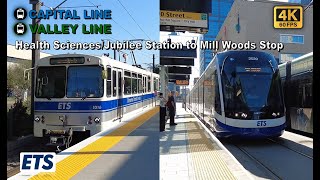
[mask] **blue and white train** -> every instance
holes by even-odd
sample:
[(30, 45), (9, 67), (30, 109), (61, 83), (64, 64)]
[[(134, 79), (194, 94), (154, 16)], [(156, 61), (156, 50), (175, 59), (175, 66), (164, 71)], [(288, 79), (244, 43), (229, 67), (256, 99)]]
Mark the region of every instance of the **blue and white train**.
[(286, 63), (279, 65), (280, 74), (283, 87), (286, 111), (286, 118), (287, 130), (296, 133), (301, 134), (305, 136), (313, 137), (313, 80), (313, 52), (309, 52), (311, 53), (306, 54), (291, 61), (287, 61)]
[(43, 58), (36, 62), (35, 69), (35, 78), (34, 85), (35, 89), (34, 100), (34, 137), (40, 137), (49, 136), (51, 145), (68, 145), (73, 133), (83, 133), (90, 136), (104, 130), (107, 125), (107, 121), (111, 121), (120, 119), (125, 115), (129, 113), (135, 113), (143, 108), (155, 106), (156, 93), (159, 89), (159, 75), (134, 66), (111, 59), (108, 57), (101, 57), (79, 54), (63, 54)]
[(190, 92), (187, 97), (187, 107), (205, 124), (212, 130), (217, 137), (266, 137), (274, 137), (282, 135), (286, 125), (284, 101), (278, 64), (274, 57), (270, 54), (258, 51), (227, 51), (225, 52), (217, 53), (214, 58), (203, 73)]

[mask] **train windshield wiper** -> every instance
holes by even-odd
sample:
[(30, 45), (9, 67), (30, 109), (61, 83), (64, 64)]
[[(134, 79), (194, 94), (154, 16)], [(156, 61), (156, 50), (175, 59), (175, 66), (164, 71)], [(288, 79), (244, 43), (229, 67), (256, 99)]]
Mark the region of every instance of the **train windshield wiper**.
[(221, 70), (220, 74), (222, 75), (223, 70), (226, 59), (230, 56), (226, 56), (224, 60), (223, 61)]

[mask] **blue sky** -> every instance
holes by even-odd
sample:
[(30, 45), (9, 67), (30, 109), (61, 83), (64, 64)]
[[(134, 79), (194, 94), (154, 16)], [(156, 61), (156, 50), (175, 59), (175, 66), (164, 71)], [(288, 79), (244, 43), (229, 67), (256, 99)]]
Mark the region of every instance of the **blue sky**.
[[(125, 10), (117, 0), (107, 0), (103, 1), (99, 0), (67, 0), (61, 7), (75, 7), (70, 9), (76, 9), (81, 20), (65, 20), (57, 19), (41, 20), (41, 24), (49, 24), (52, 26), (57, 23), (61, 29), (60, 24), (80, 24), (76, 34), (61, 35), (51, 34), (49, 35), (41, 34), (40, 39), (45, 40), (51, 44), (51, 49), (42, 51), (50, 54), (79, 53), (101, 55), (104, 53), (109, 53), (113, 58), (113, 51), (109, 50), (57, 50), (53, 49), (53, 41), (58, 40), (65, 43), (68, 39), (71, 42), (101, 42), (101, 39), (119, 40), (119, 41), (135, 39), (150, 39), (159, 42), (159, 0), (154, 1), (146, 0), (119, 0), (126, 8), (140, 26), (146, 33), (142, 32), (136, 23), (131, 18)], [(28, 12), (32, 7), (28, 0), (7, 0), (8, 8), (7, 20), (8, 24), (7, 29), (8, 34), (7, 41), (8, 44), (14, 45), (16, 40), (22, 40), (27, 42), (31, 42), (32, 35), (30, 29), (25, 35), (21, 36), (16, 35), (13, 31), (13, 26), (19, 21), (14, 18), (14, 10), (19, 7), (25, 8)], [(112, 10), (112, 19), (115, 21), (109, 20), (87, 20), (83, 18), (83, 9), (92, 10), (98, 10), (97, 7), (76, 7), (77, 6), (92, 6), (94, 5), (102, 5), (98, 7), (101, 10)], [(112, 24), (112, 35), (104, 34), (98, 34), (88, 35), (82, 34), (81, 28), (81, 24)], [(159, 52), (156, 50), (144, 50), (135, 50), (134, 53), (138, 64), (148, 63), (152, 63), (152, 54), (155, 54), (157, 64), (159, 61)], [(47, 0), (41, 8), (41, 9), (46, 10), (50, 7), (55, 7), (64, 0), (51, 1)], [(129, 51), (125, 51), (128, 55), (127, 63), (132, 63), (131, 56)], [(32, 20), (28, 17), (22, 21), (26, 24), (31, 24)], [(67, 8), (62, 9), (67, 10)]]

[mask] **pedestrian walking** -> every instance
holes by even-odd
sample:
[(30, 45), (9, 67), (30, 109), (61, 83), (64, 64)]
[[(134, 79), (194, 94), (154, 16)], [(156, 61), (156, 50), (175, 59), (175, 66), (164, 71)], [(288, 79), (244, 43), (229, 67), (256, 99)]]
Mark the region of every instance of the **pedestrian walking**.
[(160, 132), (164, 131), (165, 129), (166, 119), (165, 121), (166, 111), (166, 104), (167, 100), (163, 97), (163, 93), (161, 93), (159, 94), (160, 104)]

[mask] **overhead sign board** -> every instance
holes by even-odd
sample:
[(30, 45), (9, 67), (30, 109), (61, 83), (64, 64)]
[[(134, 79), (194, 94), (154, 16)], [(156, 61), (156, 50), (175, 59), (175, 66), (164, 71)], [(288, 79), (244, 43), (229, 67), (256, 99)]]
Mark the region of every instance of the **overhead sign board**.
[(177, 26), (191, 27), (208, 28), (208, 14), (204, 13), (183, 12), (177, 11), (168, 11), (160, 10), (160, 25)]
[(189, 85), (189, 80), (176, 80), (176, 85)]
[(188, 49), (187, 46), (183, 46), (182, 49), (161, 49), (160, 52), (160, 57), (163, 58), (165, 57), (170, 58), (190, 58), (192, 59), (197, 58), (197, 50), (195, 49)]

